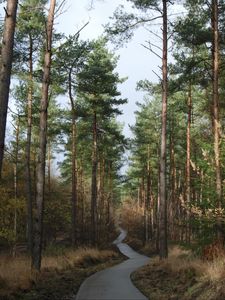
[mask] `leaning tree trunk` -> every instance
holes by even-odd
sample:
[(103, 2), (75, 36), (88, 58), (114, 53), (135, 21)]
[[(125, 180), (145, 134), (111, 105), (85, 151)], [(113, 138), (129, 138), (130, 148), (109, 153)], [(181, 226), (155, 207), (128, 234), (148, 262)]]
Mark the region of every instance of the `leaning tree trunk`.
[(36, 186), (37, 184), (36, 204), (34, 230), (35, 230), (34, 241), (34, 246), (32, 260), (32, 266), (35, 270), (40, 271), (41, 266), (42, 248), (43, 226), (43, 219), (44, 199), (45, 177), (46, 152), (47, 134), (47, 121), (48, 99), (48, 93), (50, 81), (51, 54), (52, 44), (52, 33), (53, 29), (54, 13), (56, 4), (56, 0), (51, 0), (50, 5), (47, 24), (47, 37), (46, 50), (44, 60), (43, 78), (42, 87), (42, 96), (40, 106), (40, 125), (39, 146), (39, 150), (37, 172), (37, 179)]
[(167, 258), (168, 254), (167, 235), (167, 212), (166, 179), (166, 140), (167, 132), (166, 134), (167, 116), (167, 58), (167, 0), (163, 0), (163, 48), (162, 71), (163, 75), (162, 90), (162, 120), (161, 141), (160, 164), (159, 201), (159, 253), (160, 259)]
[(8, 0), (7, 5), (5, 18), (2, 44), (0, 66), (0, 180), (1, 178), (2, 167), (4, 152), (4, 147), (5, 135), (7, 116), (8, 103), (9, 97), (9, 92), (11, 72), (13, 55), (14, 36), (16, 21), (17, 8), (18, 4), (18, 0)]

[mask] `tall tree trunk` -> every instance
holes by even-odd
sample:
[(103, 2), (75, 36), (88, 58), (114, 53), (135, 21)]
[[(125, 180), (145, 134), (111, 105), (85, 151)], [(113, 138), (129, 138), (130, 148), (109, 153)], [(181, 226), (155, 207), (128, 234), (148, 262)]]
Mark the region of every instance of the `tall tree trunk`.
[(79, 185), (80, 189), (80, 193), (81, 209), (81, 237), (84, 238), (85, 232), (85, 198), (84, 200), (85, 196), (84, 186), (83, 171), (82, 161), (81, 159), (80, 168), (80, 175), (79, 173), (80, 181)]
[(167, 124), (167, 89), (168, 91), (167, 84), (167, 26), (167, 0), (163, 0), (163, 48), (162, 71), (163, 75), (162, 90), (162, 122), (161, 141), (160, 164), (160, 175), (159, 198), (159, 253), (160, 259), (167, 258), (168, 254), (167, 235), (167, 202), (166, 197), (167, 199), (166, 190), (166, 140), (167, 132), (166, 134)]
[(15, 240), (13, 250), (13, 256), (16, 256), (17, 240), (17, 229), (18, 225), (17, 222), (18, 216), (17, 212), (18, 196), (18, 159), (19, 145), (19, 141), (20, 123), (20, 117), (18, 116), (17, 124), (16, 129), (16, 137), (15, 152), (14, 171), (14, 196), (15, 202), (14, 221), (14, 232)]
[(218, 208), (221, 208), (222, 203), (222, 185), (221, 174), (220, 151), (220, 131), (219, 106), (219, 94), (218, 89), (219, 67), (219, 42), (218, 19), (218, 0), (212, 0), (212, 28), (213, 40), (212, 47), (213, 69), (213, 119), (214, 141), (214, 148), (215, 164), (216, 182), (217, 204)]
[(51, 145), (50, 138), (47, 143), (48, 152), (46, 153), (48, 153), (47, 156), (47, 167), (48, 171), (47, 175), (48, 183), (48, 192), (50, 195), (51, 191)]
[(40, 121), (39, 150), (37, 172), (37, 187), (35, 219), (34, 227), (35, 231), (34, 242), (34, 246), (32, 258), (32, 267), (38, 271), (40, 271), (41, 265), (42, 249), (43, 227), (43, 219), (44, 199), (45, 177), (46, 152), (47, 132), (47, 121), (48, 99), (48, 93), (50, 81), (51, 54), (52, 44), (52, 35), (53, 29), (54, 13), (56, 4), (56, 0), (51, 0), (50, 5), (47, 24), (47, 37), (46, 50), (44, 60), (43, 78), (42, 87), (42, 97), (40, 105)]
[(175, 219), (177, 208), (176, 198), (175, 194), (176, 186), (176, 172), (175, 159), (174, 140), (174, 116), (172, 116), (172, 119), (170, 133), (170, 182), (170, 197), (168, 205), (168, 225), (169, 223), (168, 229), (169, 235), (172, 240), (176, 240), (175, 228)]
[(106, 168), (106, 162), (104, 156), (104, 152), (102, 155), (100, 170), (100, 174), (99, 178), (100, 182), (99, 187), (99, 238), (101, 238), (103, 242), (105, 238), (106, 240), (106, 232), (103, 230), (106, 230), (106, 209), (105, 211), (106, 206), (105, 185), (105, 180), (107, 179)]
[(93, 137), (92, 156), (92, 174), (91, 193), (91, 229), (92, 233), (91, 236), (92, 244), (94, 245), (96, 244), (97, 222), (97, 169), (98, 165), (97, 156), (97, 119), (96, 112), (94, 112), (93, 121)]
[(31, 169), (31, 148), (32, 126), (32, 112), (33, 90), (33, 41), (31, 35), (29, 35), (30, 44), (29, 55), (29, 86), (28, 90), (27, 107), (27, 131), (26, 152), (26, 182), (27, 204), (27, 232), (28, 250), (31, 254), (32, 253), (33, 243), (33, 211), (32, 190)]
[(186, 151), (187, 155), (186, 160), (186, 207), (187, 205), (186, 216), (187, 220), (186, 221), (186, 242), (190, 242), (190, 214), (191, 194), (191, 170), (190, 166), (191, 156), (191, 129), (192, 109), (192, 89), (191, 85), (189, 86), (187, 103), (188, 107), (188, 120), (186, 138)]
[[(34, 147), (33, 154), (33, 178), (35, 184), (37, 180), (37, 149), (38, 151), (37, 147)], [(34, 185), (33, 188), (33, 198), (36, 199), (37, 192), (36, 185)], [(34, 145), (36, 145), (36, 138), (34, 141)]]
[(149, 208), (150, 210), (151, 194), (151, 182), (150, 165), (150, 147), (148, 144), (148, 153), (147, 170), (147, 175), (146, 188), (146, 192), (145, 209), (145, 243), (147, 243), (150, 237), (151, 239), (152, 237), (151, 235), (150, 224), (151, 226), (150, 222), (149, 217), (150, 219), (150, 213)]
[(113, 162), (111, 161), (109, 161), (108, 170), (108, 188), (109, 194), (107, 200), (107, 222), (108, 238), (108, 242), (110, 241), (110, 237), (111, 223), (111, 208), (112, 204), (113, 188), (113, 176), (112, 172)]
[(6, 14), (5, 16), (4, 27), (2, 45), (1, 51), (0, 66), (0, 178), (1, 180), (2, 167), (4, 152), (4, 147), (5, 135), (7, 116), (9, 93), (10, 81), (12, 64), (13, 54), (14, 36), (16, 21), (17, 8), (18, 4), (18, 0), (8, 0), (7, 3)]
[(72, 209), (71, 213), (72, 227), (71, 234), (72, 246), (74, 247), (76, 243), (77, 235), (76, 237), (77, 225), (77, 202), (78, 198), (77, 191), (77, 158), (76, 151), (77, 153), (76, 144), (76, 134), (77, 136), (76, 129), (76, 113), (74, 101), (72, 93), (72, 67), (69, 73), (69, 97), (71, 105), (72, 121), (72, 173), (72, 184), (71, 205)]

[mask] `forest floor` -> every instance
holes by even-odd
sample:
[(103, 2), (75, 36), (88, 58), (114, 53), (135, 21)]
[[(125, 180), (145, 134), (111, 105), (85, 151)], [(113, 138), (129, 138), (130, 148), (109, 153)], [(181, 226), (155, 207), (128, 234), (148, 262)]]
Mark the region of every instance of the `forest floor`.
[(119, 253), (113, 250), (104, 250), (90, 249), (79, 249), (75, 251), (68, 250), (56, 255), (47, 255), (43, 257), (42, 269), (38, 277), (33, 276), (30, 271), (30, 260), (25, 256), (21, 256), (14, 258), (7, 256), (0, 256), (0, 299), (9, 300), (60, 300), (67, 300), (72, 299), (77, 292), (82, 282), (92, 274), (103, 269), (110, 267), (123, 261), (124, 259)]
[(168, 260), (163, 261), (159, 261), (158, 257), (152, 257), (148, 265), (140, 269), (132, 274), (132, 279), (137, 288), (147, 297), (152, 300), (206, 300), (225, 300), (225, 256), (221, 257), (212, 261), (206, 261), (194, 256), (190, 250), (186, 250), (178, 246), (172, 246), (170, 248)]

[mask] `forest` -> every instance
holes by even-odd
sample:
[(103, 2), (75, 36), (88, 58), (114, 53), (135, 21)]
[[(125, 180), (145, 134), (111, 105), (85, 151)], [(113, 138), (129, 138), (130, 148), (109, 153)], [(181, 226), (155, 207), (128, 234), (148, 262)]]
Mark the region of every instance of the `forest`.
[[(223, 0), (187, 0), (183, 1), (155, 0), (123, 0), (104, 27), (104, 34), (93, 40), (82, 39), (82, 32), (88, 25), (89, 21), (71, 35), (56, 31), (56, 17), (62, 14), (66, 1), (49, 0), (7, 0), (0, 3), (4, 10), (4, 17), (1, 21), (0, 76), (0, 299), (65, 299), (71, 299), (84, 279), (96, 272), (121, 262), (125, 259), (112, 244), (118, 234), (118, 225), (127, 230), (126, 243), (136, 250), (153, 258), (151, 262), (131, 275), (132, 281), (149, 299), (225, 299), (225, 191), (225, 35), (225, 4)], [(123, 114), (123, 106), (130, 101), (121, 94), (120, 87), (127, 79), (117, 72), (119, 57), (114, 49), (126, 46), (140, 29), (149, 32), (149, 39), (141, 44), (153, 59), (157, 57), (162, 62), (157, 71), (158, 83), (151, 82), (148, 77), (138, 80), (136, 89), (144, 94), (144, 98), (136, 100), (135, 123), (131, 127), (132, 137), (126, 137), (123, 123), (117, 120)], [(130, 3), (130, 10), (126, 10), (125, 3)]]

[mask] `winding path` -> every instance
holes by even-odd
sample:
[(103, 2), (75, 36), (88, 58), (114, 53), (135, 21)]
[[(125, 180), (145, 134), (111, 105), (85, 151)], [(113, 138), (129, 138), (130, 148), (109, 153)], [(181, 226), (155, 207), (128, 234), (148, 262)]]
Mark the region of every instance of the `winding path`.
[(122, 253), (129, 258), (129, 259), (122, 263), (113, 267), (104, 270), (96, 273), (85, 280), (81, 286), (74, 300), (127, 300), (131, 299), (136, 300), (148, 300), (132, 283), (130, 279), (131, 273), (148, 262), (149, 258), (147, 256), (141, 255), (136, 252), (130, 247), (126, 244), (122, 242), (126, 235), (126, 230), (120, 229), (121, 233), (117, 239), (112, 243), (116, 244), (120, 251)]

